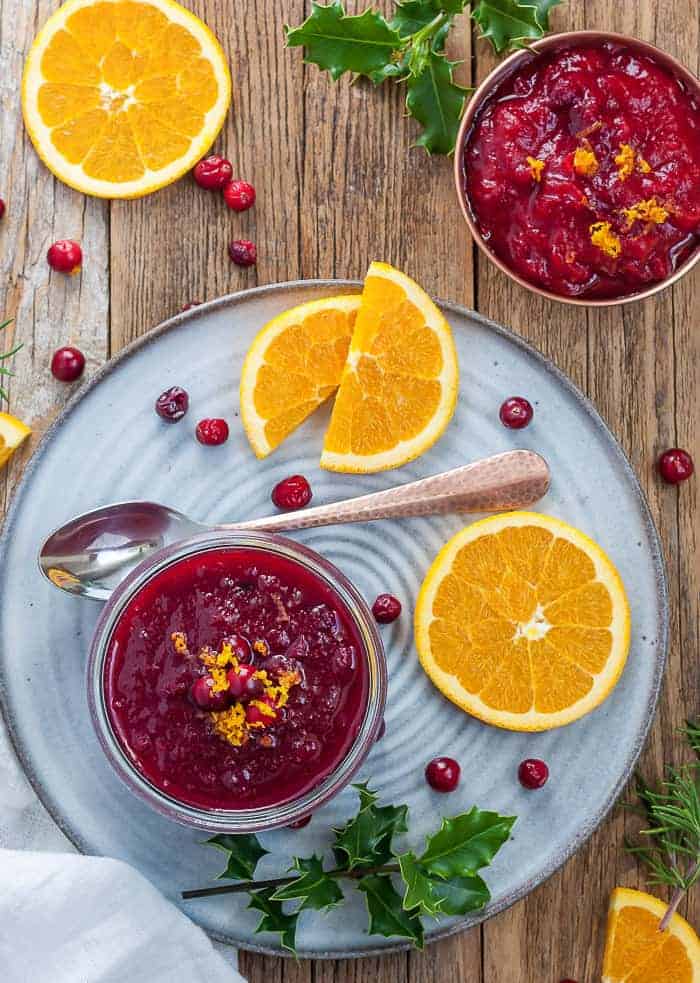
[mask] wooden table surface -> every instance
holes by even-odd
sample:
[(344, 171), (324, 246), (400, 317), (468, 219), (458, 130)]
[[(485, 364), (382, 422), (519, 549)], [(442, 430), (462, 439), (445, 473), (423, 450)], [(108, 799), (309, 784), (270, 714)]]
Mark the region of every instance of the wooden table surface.
[[(685, 446), (700, 464), (700, 277), (697, 271), (650, 301), (596, 312), (549, 303), (514, 285), (476, 252), (460, 216), (453, 189), (451, 162), (409, 147), (415, 131), (404, 115), (399, 89), (333, 84), (313, 66), (303, 66), (300, 50), (283, 50), (283, 23), (299, 23), (311, 8), (304, 0), (184, 0), (217, 32), (231, 60), (234, 88), (233, 108), (217, 146), (233, 160), (235, 172), (255, 184), (259, 203), (244, 216), (231, 213), (187, 179), (142, 201), (106, 203), (84, 197), (57, 182), (38, 161), (20, 122), (19, 85), (23, 61), (36, 30), (59, 4), (54, 0), (0, 0), (1, 99), (0, 136), (0, 195), (8, 204), (0, 229), (0, 313), (16, 318), (15, 339), (25, 342), (11, 386), (11, 411), (32, 424), (36, 435), (0, 477), (0, 508), (4, 508), (37, 441), (71, 393), (47, 371), (52, 350), (70, 341), (84, 349), (91, 374), (114, 352), (195, 298), (205, 300), (249, 286), (306, 277), (362, 277), (371, 259), (387, 260), (415, 276), (432, 294), (471, 306), (524, 335), (588, 393), (625, 448), (647, 494), (664, 543), (672, 605), (670, 661), (657, 717), (641, 763), (649, 776), (658, 776), (663, 762), (683, 753), (677, 730), (687, 716), (700, 711), (698, 672), (699, 595), (697, 478), (678, 490), (661, 484), (652, 471), (655, 457), (666, 446)], [(622, 848), (626, 819), (618, 808), (577, 856), (528, 898), (480, 928), (416, 953), (356, 961), (314, 963), (241, 955), (241, 969), (253, 983), (554, 983), (565, 977), (590, 983), (599, 979), (607, 898), (614, 885), (643, 886), (643, 876)], [(698, 0), (574, 0), (554, 13), (554, 25), (561, 29), (607, 28), (653, 41), (698, 72), (699, 35)], [(454, 31), (453, 52), (464, 60), (463, 82), (480, 80), (495, 62), (484, 41), (474, 41), (466, 18)], [(85, 259), (80, 278), (50, 273), (45, 261), (46, 248), (58, 237), (81, 240)], [(256, 240), (260, 259), (255, 270), (241, 271), (227, 260), (227, 242), (239, 236)], [(700, 928), (700, 887), (682, 911)], [(348, 10), (358, 13), (366, 4), (349, 0)]]

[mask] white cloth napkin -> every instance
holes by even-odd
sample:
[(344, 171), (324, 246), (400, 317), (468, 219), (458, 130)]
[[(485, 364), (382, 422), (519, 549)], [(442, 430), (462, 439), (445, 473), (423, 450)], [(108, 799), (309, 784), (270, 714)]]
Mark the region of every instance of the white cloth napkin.
[(0, 981), (9, 983), (163, 983), (244, 983), (235, 966), (235, 951), (226, 947), (214, 948), (206, 935), (130, 866), (116, 860), (79, 856), (43, 809), (21, 771), (0, 718)]

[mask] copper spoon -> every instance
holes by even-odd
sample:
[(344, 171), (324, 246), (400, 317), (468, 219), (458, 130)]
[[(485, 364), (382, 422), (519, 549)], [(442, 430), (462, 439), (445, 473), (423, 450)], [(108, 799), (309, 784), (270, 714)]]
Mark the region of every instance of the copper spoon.
[(443, 473), (385, 490), (326, 505), (241, 522), (211, 526), (199, 523), (169, 507), (149, 502), (128, 502), (107, 506), (78, 516), (51, 534), (44, 543), (39, 554), (39, 566), (45, 577), (60, 590), (97, 600), (106, 600), (130, 571), (148, 555), (170, 544), (210, 531), (260, 531), (277, 532), (343, 523), (433, 515), (450, 512), (465, 513), (495, 512), (531, 506), (546, 494), (551, 481), (547, 462), (538, 454), (525, 450), (516, 450), (489, 457)]

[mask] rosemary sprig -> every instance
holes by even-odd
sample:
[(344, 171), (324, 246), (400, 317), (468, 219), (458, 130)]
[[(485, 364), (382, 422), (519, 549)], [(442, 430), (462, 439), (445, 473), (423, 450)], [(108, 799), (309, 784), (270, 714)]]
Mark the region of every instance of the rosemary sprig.
[(625, 842), (628, 852), (640, 859), (650, 870), (649, 883), (657, 885), (665, 885), (674, 889), (669, 907), (659, 927), (664, 931), (686, 892), (697, 882), (700, 877), (700, 721), (688, 721), (684, 733), (698, 760), (681, 768), (667, 767), (665, 777), (657, 789), (651, 788), (639, 774), (636, 780), (636, 790), (640, 805), (632, 807), (646, 819), (647, 827), (640, 831), (638, 842)]
[[(13, 377), (14, 373), (2, 363), (11, 358), (21, 350), (24, 344), (20, 343), (5, 353), (0, 353), (0, 377), (5, 376)], [(9, 397), (5, 389), (0, 384), (0, 403), (3, 399), (9, 403)], [(11, 317), (0, 324), (0, 332), (11, 324), (13, 319)]]

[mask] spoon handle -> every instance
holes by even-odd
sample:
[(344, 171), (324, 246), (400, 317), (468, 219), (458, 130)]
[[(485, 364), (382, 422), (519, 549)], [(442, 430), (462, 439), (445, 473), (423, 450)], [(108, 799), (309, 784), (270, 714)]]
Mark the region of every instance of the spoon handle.
[(343, 523), (433, 515), (449, 512), (480, 513), (523, 508), (532, 505), (545, 495), (549, 487), (550, 473), (546, 461), (538, 454), (525, 450), (516, 450), (489, 457), (443, 473), (382, 491), (323, 506), (217, 527), (228, 530), (284, 531)]

